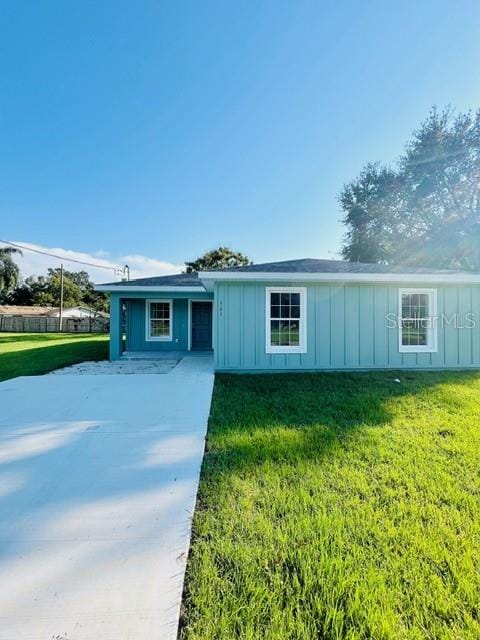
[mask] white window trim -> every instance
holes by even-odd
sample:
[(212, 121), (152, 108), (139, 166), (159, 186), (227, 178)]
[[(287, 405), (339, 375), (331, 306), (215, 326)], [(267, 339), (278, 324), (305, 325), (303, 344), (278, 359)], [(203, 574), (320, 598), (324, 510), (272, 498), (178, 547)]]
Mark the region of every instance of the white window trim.
[[(409, 287), (409, 288), (399, 288), (398, 305), (398, 329), (399, 353), (433, 353), (438, 351), (437, 301), (437, 289), (431, 288), (421, 288)], [(402, 345), (402, 296), (405, 294), (429, 294), (429, 316), (431, 320), (431, 325), (427, 330), (428, 345)]]
[[(307, 322), (306, 318), (307, 308), (307, 287), (293, 287), (266, 287), (266, 306), (265, 310), (266, 328), (266, 353), (274, 354), (303, 353), (307, 353)], [(283, 346), (271, 345), (270, 301), (272, 293), (300, 293), (300, 312), (299, 335), (299, 346)]]
[[(145, 320), (146, 342), (172, 342), (173, 320), (173, 308), (172, 299), (146, 299)], [(151, 336), (150, 332), (151, 328), (150, 319), (150, 309), (152, 303), (169, 303), (169, 317), (170, 321), (169, 323), (170, 331), (168, 336)]]

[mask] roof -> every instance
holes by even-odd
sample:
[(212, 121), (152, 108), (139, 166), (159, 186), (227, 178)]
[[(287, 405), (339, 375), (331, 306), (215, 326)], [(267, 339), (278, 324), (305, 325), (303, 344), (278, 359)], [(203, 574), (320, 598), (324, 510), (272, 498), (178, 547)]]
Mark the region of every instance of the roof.
[(148, 286), (152, 287), (161, 286), (180, 286), (189, 287), (193, 286), (202, 287), (202, 285), (198, 278), (198, 273), (182, 273), (177, 274), (134, 279), (127, 281), (122, 281), (110, 283), (106, 283), (98, 286), (105, 287), (125, 287)]
[(197, 273), (185, 273), (104, 284), (95, 287), (100, 291), (113, 291), (126, 292), (130, 291), (147, 292), (152, 289), (164, 291), (195, 291), (202, 290), (212, 291), (214, 281), (243, 280), (281, 281), (366, 282), (452, 283), (480, 283), (480, 273), (442, 269), (354, 262), (334, 260), (303, 258), (303, 259), (281, 261), (234, 267)]
[(31, 306), (13, 305), (0, 305), (0, 315), (30, 316), (48, 316), (57, 309), (54, 307)]
[(207, 290), (212, 290), (215, 281), (256, 281), (284, 283), (299, 282), (362, 283), (387, 283), (426, 284), (480, 284), (480, 273), (464, 272), (452, 270), (396, 265), (389, 265), (331, 260), (303, 258), (303, 259), (283, 261), (235, 267), (223, 270), (199, 272), (199, 277)]
[[(103, 317), (109, 317), (109, 314), (101, 311), (97, 311), (90, 307), (79, 305), (79, 306), (63, 308), (63, 315), (66, 316), (70, 315), (70, 317), (84, 317), (79, 315), (76, 316), (75, 313), (81, 314), (83, 312), (87, 312), (90, 316)], [(51, 316), (59, 317), (59, 307), (53, 309), (49, 314)]]
[(304, 258), (300, 259), (257, 264), (227, 268), (217, 271), (226, 272), (238, 272), (253, 273), (257, 272), (268, 273), (361, 273), (365, 274), (382, 273), (423, 274), (448, 274), (459, 273), (458, 271), (434, 269), (393, 265), (386, 265), (371, 263), (352, 262), (336, 260)]
[[(59, 315), (59, 308), (50, 306), (10, 305), (0, 305), (0, 315), (17, 316), (44, 317), (51, 317)], [(75, 307), (67, 307), (63, 309), (63, 313), (65, 314), (72, 311), (82, 310), (94, 313), (98, 316), (109, 317), (109, 314), (101, 312), (96, 312), (92, 309), (86, 306), (79, 305)]]

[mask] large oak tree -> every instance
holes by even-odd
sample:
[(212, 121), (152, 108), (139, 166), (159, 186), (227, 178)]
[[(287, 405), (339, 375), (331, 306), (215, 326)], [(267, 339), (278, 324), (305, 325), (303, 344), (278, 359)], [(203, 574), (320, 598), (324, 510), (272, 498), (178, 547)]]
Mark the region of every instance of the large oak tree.
[(428, 266), (443, 268), (480, 269), (480, 111), (455, 114), (450, 108), (439, 111), (434, 107), (427, 118), (413, 134), (403, 154), (393, 167), (369, 163), (357, 178), (344, 187), (339, 198), (344, 215), (343, 220), (347, 227), (342, 254), (345, 259), (355, 261)]

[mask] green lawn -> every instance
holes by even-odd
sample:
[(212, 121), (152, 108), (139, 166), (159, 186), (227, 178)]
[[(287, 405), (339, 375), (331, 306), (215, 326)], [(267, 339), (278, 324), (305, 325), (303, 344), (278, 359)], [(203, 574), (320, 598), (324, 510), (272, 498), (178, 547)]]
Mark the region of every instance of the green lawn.
[(0, 333), (0, 381), (19, 376), (43, 374), (54, 369), (87, 360), (100, 360), (108, 358), (108, 336), (104, 335), (92, 334), (24, 333)]
[(217, 376), (184, 593), (180, 638), (194, 640), (436, 639), (480, 639), (480, 375), (476, 373), (376, 373), (366, 374), (309, 374), (266, 376)]

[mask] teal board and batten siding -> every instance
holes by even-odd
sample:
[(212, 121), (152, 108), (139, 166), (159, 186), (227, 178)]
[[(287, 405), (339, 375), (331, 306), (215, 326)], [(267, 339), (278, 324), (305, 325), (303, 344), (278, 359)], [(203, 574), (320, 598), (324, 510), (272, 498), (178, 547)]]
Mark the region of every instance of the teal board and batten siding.
[[(165, 297), (165, 299), (172, 299), (172, 341), (150, 341), (146, 340), (146, 300), (128, 300), (126, 307), (126, 351), (154, 351), (187, 350), (188, 346), (188, 299), (174, 299)], [(154, 299), (163, 299), (159, 297), (150, 296)]]
[[(480, 367), (480, 285), (451, 286), (421, 285), (437, 289), (437, 315), (444, 313), (449, 317), (458, 312), (460, 325), (465, 321), (466, 314), (472, 313), (478, 322), (474, 329), (461, 329), (451, 325), (444, 327), (438, 322), (438, 351), (434, 353), (399, 353), (398, 328), (388, 328), (388, 314), (398, 315), (399, 287), (416, 287), (408, 283), (396, 285), (330, 285), (326, 284), (266, 282), (262, 283), (216, 283), (215, 288), (215, 322), (216, 328), (214, 346), (216, 370), (235, 370), (258, 371), (332, 369), (404, 368), (457, 368)], [(307, 286), (307, 354), (267, 354), (265, 346), (266, 320), (265, 316), (266, 298), (266, 286)]]

